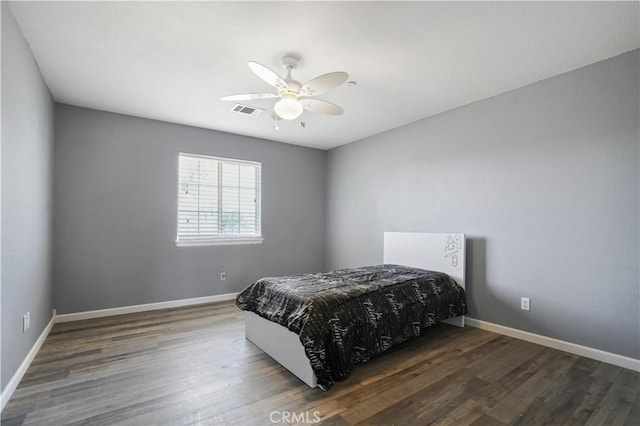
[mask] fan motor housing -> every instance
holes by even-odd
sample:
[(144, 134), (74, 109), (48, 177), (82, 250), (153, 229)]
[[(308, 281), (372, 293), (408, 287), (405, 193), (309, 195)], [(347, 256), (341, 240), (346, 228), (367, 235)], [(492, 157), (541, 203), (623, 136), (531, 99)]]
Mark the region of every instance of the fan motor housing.
[(290, 54), (287, 55), (281, 58), (281, 63), (284, 69), (295, 69), (300, 61), (300, 57), (296, 55)]

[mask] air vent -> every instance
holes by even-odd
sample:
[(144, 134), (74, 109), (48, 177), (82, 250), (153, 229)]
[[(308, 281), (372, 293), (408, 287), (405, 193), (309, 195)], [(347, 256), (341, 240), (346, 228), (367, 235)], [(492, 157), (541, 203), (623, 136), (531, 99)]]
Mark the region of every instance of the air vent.
[(241, 114), (253, 116), (257, 116), (261, 114), (264, 110), (259, 108), (238, 104), (236, 104), (232, 109), (232, 111)]

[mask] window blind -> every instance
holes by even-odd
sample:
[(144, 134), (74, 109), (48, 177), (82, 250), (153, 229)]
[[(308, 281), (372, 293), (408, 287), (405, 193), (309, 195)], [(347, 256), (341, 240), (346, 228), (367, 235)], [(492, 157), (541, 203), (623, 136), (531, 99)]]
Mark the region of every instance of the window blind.
[(180, 153), (178, 157), (178, 218), (177, 241), (190, 241), (244, 239), (261, 236), (260, 200), (261, 178), (261, 163), (239, 160)]

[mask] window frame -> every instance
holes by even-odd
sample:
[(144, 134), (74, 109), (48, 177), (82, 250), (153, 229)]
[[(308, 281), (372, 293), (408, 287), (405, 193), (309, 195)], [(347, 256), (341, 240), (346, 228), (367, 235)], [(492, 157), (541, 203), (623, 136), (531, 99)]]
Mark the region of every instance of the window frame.
[[(261, 244), (264, 239), (262, 235), (262, 205), (261, 201), (262, 191), (262, 163), (258, 161), (254, 161), (183, 152), (178, 152), (176, 158), (177, 162), (176, 177), (177, 175), (176, 198), (176, 238), (175, 243), (177, 247), (211, 246), (218, 245), (232, 245)], [(219, 161), (219, 172), (221, 175), (222, 163), (249, 165), (256, 167), (258, 172), (256, 179), (256, 218), (255, 223), (258, 232), (254, 235), (241, 234), (210, 236), (205, 237), (181, 238), (179, 233), (180, 227), (180, 196), (179, 192), (180, 182), (180, 156)], [(218, 214), (221, 216), (223, 179), (218, 179)], [(217, 229), (220, 231), (220, 221)]]

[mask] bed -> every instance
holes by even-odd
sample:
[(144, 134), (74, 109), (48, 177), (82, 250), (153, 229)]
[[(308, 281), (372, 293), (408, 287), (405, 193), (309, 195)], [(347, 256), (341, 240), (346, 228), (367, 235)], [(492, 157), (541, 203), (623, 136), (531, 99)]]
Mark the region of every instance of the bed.
[(383, 264), (314, 274), (260, 279), (239, 294), (236, 300), (237, 306), (246, 311), (246, 337), (308, 385), (327, 390), (337, 381), (347, 377), (355, 365), (364, 362), (398, 344), (419, 336), (422, 329), (442, 321), (464, 327), (464, 315), (467, 309), (464, 290), (465, 262), (465, 240), (463, 234), (385, 232)]

